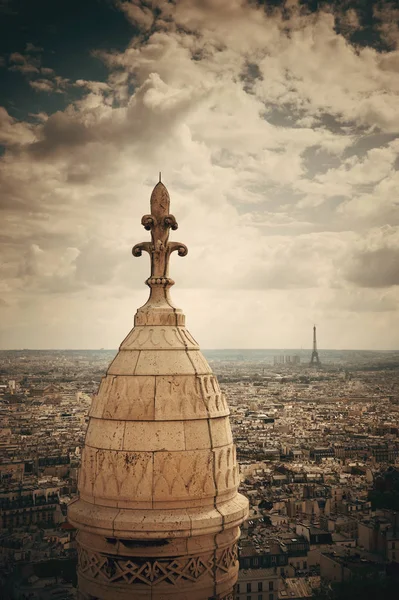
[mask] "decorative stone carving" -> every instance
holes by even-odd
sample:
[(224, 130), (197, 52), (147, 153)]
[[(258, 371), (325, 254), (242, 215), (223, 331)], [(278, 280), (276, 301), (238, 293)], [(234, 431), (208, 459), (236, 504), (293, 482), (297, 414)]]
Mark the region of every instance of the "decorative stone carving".
[(165, 187), (160, 182), (154, 189), (150, 199), (151, 215), (143, 215), (142, 223), (146, 230), (151, 231), (151, 242), (144, 242), (134, 245), (132, 252), (135, 257), (141, 256), (142, 251), (146, 251), (150, 256), (151, 262), (151, 274), (146, 282), (151, 290), (150, 300), (157, 302), (161, 299), (168, 298), (168, 290), (174, 284), (173, 280), (169, 278), (169, 259), (172, 252), (177, 251), (180, 256), (186, 256), (188, 251), (186, 245), (176, 242), (169, 242), (169, 229), (177, 230), (178, 226), (177, 221), (173, 215), (169, 214), (170, 200), (169, 195)]
[(214, 375), (180, 375), (156, 376), (108, 375), (102, 379), (98, 393), (94, 396), (89, 415), (90, 417), (121, 420), (163, 420), (202, 419), (229, 415), (229, 410), (224, 396)]
[(169, 376), (160, 376), (156, 378), (155, 409), (155, 419), (159, 420), (170, 419), (196, 419), (223, 416), (229, 415), (229, 410), (224, 397), (213, 375), (181, 376), (183, 375), (171, 375)]
[(229, 413), (225, 398), (221, 391), (218, 383), (214, 375), (205, 376), (201, 377), (200, 380), (202, 391), (203, 396), (207, 409), (211, 413), (217, 412), (219, 411), (223, 412), (228, 411)]
[(78, 549), (78, 564), (80, 572), (89, 578), (103, 580), (107, 582), (124, 583), (129, 585), (140, 584), (155, 586), (165, 581), (176, 586), (182, 580), (193, 581), (198, 580), (207, 574), (212, 576), (218, 572), (226, 573), (238, 562), (237, 545), (232, 546), (203, 556), (174, 558), (170, 560), (155, 559), (151, 560), (141, 559), (125, 559), (108, 556), (80, 547)]
[(135, 349), (141, 350), (145, 349), (149, 350), (156, 349), (168, 350), (173, 349), (194, 349), (198, 350), (199, 346), (186, 329), (181, 327), (155, 326), (141, 326), (133, 329), (122, 343), (119, 349), (126, 349), (130, 350)]
[(213, 459), (212, 452), (208, 450), (196, 450), (183, 453), (167, 452), (159, 452), (154, 455), (154, 500), (167, 500), (174, 501), (183, 500), (189, 498), (194, 499), (200, 497), (213, 496), (215, 493), (215, 488), (213, 476)]
[(152, 326), (160, 326), (158, 325), (167, 326), (167, 325), (174, 326), (178, 326), (185, 327), (185, 315), (180, 312), (176, 308), (172, 311), (165, 312), (158, 308), (157, 312), (151, 310), (143, 306), (135, 315), (135, 326), (145, 325)]
[(89, 416), (98, 418), (122, 420), (153, 420), (154, 418), (155, 376), (149, 376), (137, 377), (108, 375), (102, 379), (98, 393), (93, 400)]
[(232, 443), (230, 446), (214, 449), (215, 463), (215, 473), (216, 485), (218, 493), (221, 493), (228, 489), (238, 486), (238, 466), (236, 463), (235, 448)]
[[(152, 498), (153, 463), (153, 454), (149, 452), (120, 452), (95, 449), (85, 445), (82, 457), (82, 467), (80, 471), (79, 488), (81, 492), (86, 497), (90, 496), (95, 497), (98, 504), (102, 504), (104, 499), (117, 501), (124, 500), (147, 501), (151, 502)], [(88, 479), (91, 473), (92, 478)]]

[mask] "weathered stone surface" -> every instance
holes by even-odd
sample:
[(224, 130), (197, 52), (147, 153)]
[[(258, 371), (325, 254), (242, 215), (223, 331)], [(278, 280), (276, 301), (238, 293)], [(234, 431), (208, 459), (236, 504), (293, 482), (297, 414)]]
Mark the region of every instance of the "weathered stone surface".
[(199, 419), (213, 417), (225, 416), (229, 415), (229, 410), (227, 405), (214, 376), (206, 374), (198, 375), (194, 376), (190, 375), (173, 374), (168, 376), (157, 376), (156, 381), (155, 404), (155, 420), (176, 419)]
[(155, 404), (155, 420), (176, 419), (207, 419), (208, 413), (202, 394), (200, 378), (190, 375), (169, 375), (167, 376), (158, 376), (156, 379)]
[(108, 420), (102, 419), (91, 418), (88, 427), (86, 435), (85, 446), (89, 446), (95, 448), (104, 449), (121, 450), (123, 447), (123, 440), (125, 429), (125, 421)]
[(132, 329), (132, 330), (122, 343), (119, 350), (160, 350), (183, 349), (200, 349), (197, 343), (186, 329), (182, 327), (172, 326), (140, 326)]
[(219, 418), (209, 419), (212, 447), (216, 447), (225, 446), (232, 444), (232, 437), (230, 425), (229, 421), (227, 417), (221, 417)]
[(213, 458), (211, 450), (195, 450), (197, 451), (173, 452), (158, 452), (154, 454), (154, 501), (163, 501), (174, 502), (182, 500), (187, 500), (204, 497), (214, 496), (215, 492), (215, 488), (213, 474)]
[(190, 420), (184, 422), (185, 448), (187, 450), (198, 450), (209, 449), (211, 445), (209, 421), (207, 420)]
[(102, 379), (98, 393), (95, 397), (92, 404), (89, 416), (98, 418), (122, 420), (150, 420), (154, 419), (155, 407), (155, 376), (143, 376), (141, 377), (108, 375)]
[(224, 600), (229, 600), (225, 594), (226, 590), (231, 589), (238, 571), (238, 558), (236, 542), (215, 551), (210, 549), (198, 555), (190, 553), (171, 558), (162, 558), (113, 556), (86, 546), (80, 539), (79, 550), (79, 584), (81, 597), (85, 599), (96, 593), (97, 597), (104, 597), (104, 587), (110, 594), (117, 589), (118, 597), (128, 600), (133, 597), (146, 599), (150, 597), (161, 600), (176, 598), (176, 594), (182, 600), (205, 600), (209, 598), (215, 583), (218, 582), (220, 591), (224, 596)]
[(108, 369), (107, 375), (134, 375), (137, 362), (139, 357), (140, 351), (136, 350), (126, 350), (118, 352), (118, 353)]
[(236, 462), (235, 452), (235, 448), (233, 444), (219, 448), (213, 449), (215, 465), (215, 478), (217, 490), (217, 494), (219, 495), (229, 489), (236, 489), (239, 483), (238, 472), (238, 466)]
[(135, 371), (135, 375), (171, 375), (180, 374), (195, 375), (196, 371), (193, 365), (192, 356), (198, 352), (194, 351), (187, 352), (183, 348), (182, 350), (174, 350), (169, 352), (164, 350), (144, 350), (140, 352)]
[(145, 306), (138, 310), (135, 316), (135, 326), (147, 325), (150, 326), (176, 326), (185, 327), (185, 315), (178, 309), (171, 310), (170, 307), (158, 307), (144, 305)]
[(123, 443), (123, 450), (129, 450), (158, 451), (165, 450), (174, 452), (185, 450), (184, 427), (183, 421), (165, 421), (161, 422), (147, 421), (127, 421), (125, 427), (125, 433)]
[(80, 491), (87, 497), (91, 496), (97, 500), (96, 504), (103, 504), (103, 500), (114, 501), (111, 505), (115, 506), (115, 502), (125, 501), (129, 503), (133, 500), (137, 502), (148, 501), (151, 508), (152, 496), (153, 468), (153, 454), (149, 452), (142, 452), (103, 450), (99, 450), (86, 446), (83, 453), (79, 484)]

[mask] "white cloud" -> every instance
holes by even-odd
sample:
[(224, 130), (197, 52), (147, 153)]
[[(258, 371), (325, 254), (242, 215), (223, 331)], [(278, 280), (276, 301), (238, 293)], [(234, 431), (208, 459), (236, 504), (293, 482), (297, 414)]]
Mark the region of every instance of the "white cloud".
[(8, 114), (4, 107), (0, 107), (0, 143), (6, 145), (14, 145), (27, 144), (34, 141), (34, 135), (31, 127), (28, 123), (19, 122)]
[(29, 81), (29, 85), (34, 89), (37, 91), (50, 93), (54, 91), (54, 85), (52, 81), (44, 79), (36, 79), (38, 80), (33, 80)]

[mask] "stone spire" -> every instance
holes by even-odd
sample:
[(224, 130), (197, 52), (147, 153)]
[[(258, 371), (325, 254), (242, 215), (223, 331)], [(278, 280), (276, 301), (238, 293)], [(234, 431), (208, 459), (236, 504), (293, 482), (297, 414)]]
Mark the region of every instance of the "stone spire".
[(239, 479), (226, 402), (217, 381), (196, 342), (185, 327), (184, 313), (172, 305), (168, 292), (173, 283), (168, 273), (170, 255), (175, 249), (181, 257), (188, 253), (184, 244), (168, 241), (170, 229), (177, 229), (176, 219), (169, 212), (170, 198), (165, 186), (159, 181), (151, 194), (151, 214), (143, 217), (142, 223), (151, 233), (151, 241), (133, 246), (133, 256), (140, 256), (144, 249), (151, 257), (151, 274), (146, 282), (150, 289), (150, 298), (136, 313), (134, 327), (122, 343), (92, 403), (78, 483), (79, 497), (68, 506), (69, 521), (78, 529), (78, 566), (79, 592), (81, 600), (145, 600), (230, 600), (238, 569), (237, 546), (240, 525), (247, 516), (249, 502), (237, 492)]
[(170, 287), (174, 284), (173, 280), (169, 278), (169, 262), (170, 256), (173, 251), (177, 251), (180, 256), (186, 256), (188, 251), (187, 247), (183, 244), (175, 242), (169, 242), (169, 229), (175, 230), (179, 227), (173, 214), (169, 214), (170, 200), (168, 192), (166, 188), (160, 180), (152, 192), (150, 202), (151, 214), (143, 216), (141, 222), (145, 229), (151, 231), (151, 242), (143, 242), (134, 246), (132, 252), (134, 256), (141, 256), (143, 250), (149, 253), (151, 260), (151, 274), (145, 283), (151, 288), (151, 294), (146, 306), (150, 310), (161, 306), (168, 307), (172, 306), (169, 294)]

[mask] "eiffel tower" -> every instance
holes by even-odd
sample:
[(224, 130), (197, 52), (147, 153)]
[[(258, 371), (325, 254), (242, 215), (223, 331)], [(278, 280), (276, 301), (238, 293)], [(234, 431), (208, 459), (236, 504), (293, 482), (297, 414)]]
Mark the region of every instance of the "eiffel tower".
[(314, 324), (313, 331), (313, 349), (310, 362), (310, 366), (315, 366), (320, 367), (321, 363), (318, 355), (316, 337), (316, 327)]

